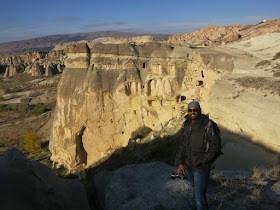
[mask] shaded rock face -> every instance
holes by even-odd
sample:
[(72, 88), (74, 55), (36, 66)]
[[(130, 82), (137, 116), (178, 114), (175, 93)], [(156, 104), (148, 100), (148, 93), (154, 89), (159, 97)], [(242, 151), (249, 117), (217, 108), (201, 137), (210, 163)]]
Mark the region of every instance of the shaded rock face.
[[(66, 68), (58, 86), (57, 104), (55, 114), (50, 143), (50, 148), (55, 165), (63, 165), (70, 169), (82, 164), (89, 166), (106, 157), (117, 148), (126, 146), (133, 131), (143, 125), (153, 128), (162, 123), (166, 123), (173, 118), (180, 118), (188, 103), (194, 99), (200, 100), (203, 105), (208, 99), (210, 89), (214, 82), (226, 72), (231, 72), (234, 66), (231, 57), (224, 53), (213, 52), (208, 56), (198, 49), (194, 50), (184, 47), (173, 47), (169, 45), (154, 42), (137, 45), (131, 44), (106, 44), (96, 43), (90, 51), (78, 44), (72, 47), (67, 55)], [(204, 106), (206, 112), (208, 107)], [(228, 66), (226, 70), (223, 66)]]
[(1, 184), (0, 193), (1, 209), (6, 210), (12, 210), (21, 209), (25, 210), (46, 209), (90, 209), (88, 203), (85, 189), (83, 185), (77, 181), (71, 180), (63, 180), (62, 178), (58, 178), (48, 167), (36, 161), (29, 162), (23, 154), (19, 150), (11, 149), (4, 152), (0, 159), (0, 186)]
[(98, 199), (100, 209), (131, 209), (132, 206), (135, 209), (191, 209), (192, 192), (191, 187), (188, 181), (179, 179), (173, 180), (170, 178), (171, 172), (175, 170), (175, 168), (163, 163), (157, 162), (154, 163), (134, 165), (127, 165), (109, 174), (108, 172), (101, 172), (95, 175), (93, 187)]
[(169, 37), (168, 43), (181, 44), (186, 44), (188, 43), (197, 46), (213, 46), (222, 45), (230, 43), (244, 41), (250, 39), (254, 37), (261, 36), (268, 33), (280, 32), (280, 18), (277, 19), (263, 22), (256, 25), (250, 25), (246, 26), (236, 25), (218, 27), (214, 26), (210, 26), (196, 31), (191, 33), (174, 35)]

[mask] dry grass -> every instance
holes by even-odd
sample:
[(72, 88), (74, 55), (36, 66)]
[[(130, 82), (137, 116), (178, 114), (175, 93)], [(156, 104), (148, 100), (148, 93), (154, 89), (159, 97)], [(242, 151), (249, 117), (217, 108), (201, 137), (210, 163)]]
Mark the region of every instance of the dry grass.
[(32, 89), (35, 90), (46, 89), (54, 87), (57, 87), (58, 83), (53, 83), (51, 84), (47, 84), (34, 86)]
[(263, 186), (259, 186), (261, 187), (254, 187), (252, 191), (252, 194), (255, 198), (256, 196), (256, 199), (260, 201), (261, 199), (262, 201), (263, 195), (262, 197), (263, 191)]
[(272, 168), (268, 169), (260, 168), (253, 168), (253, 173), (252, 177), (258, 179), (265, 181), (280, 181), (280, 165), (277, 165)]
[(274, 180), (279, 180), (280, 171), (280, 166), (276, 166), (269, 169), (258, 168), (254, 168), (251, 176), (249, 173), (241, 175), (224, 176), (222, 173), (216, 171), (212, 172), (210, 178), (209, 187), (207, 193), (209, 204), (214, 209), (275, 209), (279, 206), (279, 202), (270, 196), (270, 186), (276, 181)]
[(244, 77), (241, 77), (237, 79), (235, 79), (236, 82), (243, 87), (248, 88), (254, 88), (254, 89), (268, 92), (271, 94), (278, 94), (280, 97), (280, 80), (275, 79), (271, 79), (264, 77), (253, 77), (248, 76)]
[(270, 65), (271, 63), (271, 62), (267, 60), (264, 60), (262, 61), (258, 63), (257, 63), (255, 67), (257, 68)]

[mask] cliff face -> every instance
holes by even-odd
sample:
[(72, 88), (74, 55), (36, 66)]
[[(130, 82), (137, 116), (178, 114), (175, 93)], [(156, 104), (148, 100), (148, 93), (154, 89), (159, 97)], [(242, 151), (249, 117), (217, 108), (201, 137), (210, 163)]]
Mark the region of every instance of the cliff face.
[[(278, 123), (279, 111), (279, 92), (280, 84), (279, 75), (280, 71), (279, 66), (279, 33), (270, 34), (233, 45), (222, 47), (211, 47), (191, 48), (184, 46), (164, 44), (156, 42), (149, 42), (141, 44), (124, 43), (120, 44), (94, 42), (90, 48), (86, 43), (72, 44), (66, 48), (68, 58), (65, 62), (66, 68), (59, 83), (55, 116), (51, 137), (50, 146), (54, 163), (72, 169), (79, 165), (90, 166), (104, 159), (118, 148), (127, 145), (132, 132), (141, 126), (145, 125), (154, 129), (172, 120), (179, 120), (184, 114), (188, 103), (194, 99), (200, 101), (204, 113), (209, 113), (211, 118), (216, 121), (219, 125), (236, 134), (243, 135), (252, 140), (264, 145), (273, 150), (280, 151)], [(265, 113), (268, 108), (271, 113)]]
[(193, 99), (201, 101), (207, 111), (206, 103), (212, 86), (217, 79), (221, 78), (224, 73), (233, 71), (234, 66), (231, 57), (224, 53), (216, 52), (204, 52), (200, 49), (196, 50), (178, 46), (174, 47), (156, 42), (151, 42), (137, 45), (131, 44), (105, 44), (95, 43), (90, 50), (86, 44), (69, 45), (66, 50), (67, 54), (66, 67), (58, 87), (57, 103), (51, 137), (50, 146), (53, 161), (58, 165), (63, 165), (69, 168), (73, 168), (80, 164), (91, 165), (104, 158), (116, 149), (127, 145), (132, 131), (143, 125), (153, 128), (174, 118), (181, 117), (188, 103)]

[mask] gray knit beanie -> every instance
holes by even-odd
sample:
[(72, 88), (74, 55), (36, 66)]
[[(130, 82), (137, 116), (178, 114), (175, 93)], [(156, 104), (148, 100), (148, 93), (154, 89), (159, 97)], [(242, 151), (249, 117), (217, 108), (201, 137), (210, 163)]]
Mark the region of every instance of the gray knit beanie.
[(193, 101), (188, 104), (188, 109), (192, 107), (194, 107), (200, 109), (200, 105), (199, 102), (195, 101)]

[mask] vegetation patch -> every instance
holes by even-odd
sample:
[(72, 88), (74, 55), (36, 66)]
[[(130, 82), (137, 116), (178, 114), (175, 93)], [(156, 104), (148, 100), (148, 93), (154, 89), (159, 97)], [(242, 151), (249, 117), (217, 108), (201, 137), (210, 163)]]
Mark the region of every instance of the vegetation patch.
[(267, 60), (264, 60), (262, 61), (258, 63), (257, 63), (255, 67), (257, 68), (269, 65), (271, 64), (271, 62)]
[(33, 87), (32, 89), (34, 90), (45, 89), (52, 88), (53, 87), (57, 87), (58, 83), (53, 83), (49, 84), (39, 85)]
[(50, 110), (51, 110), (51, 106), (46, 104), (42, 104), (30, 105), (26, 103), (21, 103), (19, 104), (0, 104), (0, 112), (12, 111), (17, 113), (21, 116), (29, 116), (33, 115), (37, 116), (41, 114)]
[(141, 139), (147, 136), (152, 130), (152, 129), (146, 126), (141, 126), (143, 127), (140, 127), (136, 130), (132, 132), (131, 137), (132, 140), (135, 140), (139, 138)]
[(276, 53), (272, 60), (275, 60), (280, 59), (280, 52)]
[(37, 153), (42, 151), (41, 142), (41, 141), (38, 135), (33, 131), (28, 131), (30, 132), (27, 132), (24, 138), (24, 140), (22, 148), (25, 152), (32, 153)]
[(246, 76), (248, 77), (242, 77), (234, 80), (243, 87), (248, 88), (253, 88), (257, 90), (263, 90), (268, 91), (272, 94), (278, 94), (280, 97), (280, 80), (275, 80), (269, 79), (265, 77), (252, 77)]
[(273, 75), (275, 77), (280, 77), (280, 71), (276, 71), (278, 72), (274, 72)]
[(14, 93), (23, 91), (23, 88), (20, 86), (16, 86), (11, 88), (6, 88), (5, 90), (5, 94)]
[(272, 168), (267, 169), (263, 168), (253, 168), (253, 173), (252, 177), (265, 181), (280, 181), (280, 165), (277, 165)]

